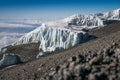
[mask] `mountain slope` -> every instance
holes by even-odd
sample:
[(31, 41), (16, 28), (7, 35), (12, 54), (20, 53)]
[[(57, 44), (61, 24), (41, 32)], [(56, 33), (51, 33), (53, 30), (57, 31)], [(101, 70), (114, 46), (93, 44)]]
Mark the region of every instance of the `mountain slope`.
[(66, 49), (70, 47), (74, 46), (83, 42), (85, 42), (86, 39), (87, 41), (88, 35), (83, 29), (85, 28), (89, 28), (87, 27), (91, 28), (99, 26), (103, 26), (103, 24), (101, 20), (96, 16), (90, 15), (75, 15), (77, 16), (72, 16), (68, 18), (66, 18), (62, 20), (50, 22), (47, 22), (43, 24), (38, 28), (37, 28), (29, 33), (20, 38), (17, 42), (14, 43), (15, 45), (24, 44), (32, 42), (40, 42), (40, 44), (39, 48), (43, 50), (45, 52), (49, 52), (62, 49)]
[[(119, 17), (120, 13), (119, 12), (120, 10), (118, 9), (110, 12), (104, 13), (100, 13), (103, 15), (95, 14), (84, 15), (78, 14), (80, 15), (74, 15), (69, 17), (62, 20), (48, 22), (44, 23), (39, 27), (32, 31), (22, 37), (16, 42), (14, 44), (16, 45), (29, 43), (34, 42), (40, 42), (39, 50), (40, 49), (44, 50), (42, 51), (45, 52), (50, 52), (58, 50), (65, 49), (69, 48), (86, 41), (88, 38), (88, 34), (86, 33), (86, 29), (89, 30), (93, 28), (98, 27), (104, 26), (104, 21), (113, 20), (118, 20), (119, 22)], [(45, 54), (45, 53), (40, 53), (40, 55)]]
[[(15, 66), (11, 68), (2, 70), (1, 72), (0, 70), (0, 78), (3, 80), (14, 80), (23, 79), (28, 80), (33, 79), (31, 80), (35, 79), (39, 79), (37, 80), (41, 79), (42, 80), (41, 77), (46, 77), (47, 74), (52, 70), (53, 66), (56, 67), (54, 66), (62, 64), (68, 60), (71, 56), (79, 54), (85, 55), (83, 54), (86, 53), (90, 51), (97, 52), (101, 49), (103, 49), (108, 46), (112, 44), (114, 43), (112, 42), (116, 42), (120, 41), (120, 34), (119, 36), (120, 32), (120, 22), (119, 24), (115, 24), (101, 28), (102, 29), (99, 29), (102, 34), (97, 35), (99, 33), (98, 30), (94, 30), (94, 34), (96, 34), (96, 35), (98, 38), (89, 42), (85, 43), (75, 47), (68, 49), (64, 51), (60, 52), (57, 54), (50, 55), (45, 57), (41, 57), (40, 59), (34, 60), (25, 64), (20, 64), (22, 65)], [(115, 27), (117, 28), (114, 28)]]

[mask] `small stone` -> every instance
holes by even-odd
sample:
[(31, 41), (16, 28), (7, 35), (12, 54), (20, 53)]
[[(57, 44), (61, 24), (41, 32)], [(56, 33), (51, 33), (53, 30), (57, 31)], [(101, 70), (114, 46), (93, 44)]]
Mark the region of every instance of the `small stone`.
[(111, 74), (116, 74), (116, 72), (117, 72), (115, 67), (112, 67), (109, 72)]
[(48, 75), (47, 80), (53, 80), (53, 76), (49, 76)]
[(88, 56), (87, 58), (86, 56), (86, 62), (89, 62), (91, 59), (92, 58)]
[(80, 76), (80, 73), (81, 69), (82, 69), (80, 64), (79, 64), (75, 66), (74, 71), (74, 72), (76, 76)]
[(116, 48), (115, 50), (115, 54), (120, 55), (120, 48)]
[(78, 55), (76, 56), (77, 60), (76, 58), (76, 63), (79, 63), (83, 61), (84, 59), (85, 58), (81, 55)]
[(55, 70), (57, 73), (60, 68), (60, 66), (56, 66)]
[(69, 63), (65, 63), (60, 67), (63, 68), (68, 68), (69, 67)]
[(40, 64), (40, 68), (41, 67), (45, 66), (45, 64)]
[(89, 63), (86, 63), (85, 66), (86, 71), (89, 72), (91, 71), (92, 67), (92, 65), (91, 67)]
[(117, 65), (117, 63), (116, 62), (112, 62), (111, 64), (110, 62), (110, 67), (116, 67)]
[(89, 61), (89, 64), (92, 65), (96, 65), (100, 64), (101, 60), (102, 62), (102, 57), (100, 55), (99, 57), (95, 57)]
[(60, 80), (64, 80), (62, 76), (61, 76), (57, 79)]
[(85, 78), (86, 75), (88, 75), (88, 71), (84, 68), (86, 67), (81, 67), (80, 71), (79, 69), (81, 77), (84, 78)]
[(93, 52), (91, 52), (90, 57), (92, 58), (97, 56), (97, 53)]
[(111, 61), (109, 56), (106, 56), (102, 61), (103, 64), (109, 64), (110, 62)]
[(64, 69), (63, 71), (64, 77), (63, 76), (64, 80), (69, 80), (70, 76), (70, 73), (68, 69)]
[(60, 69), (58, 72), (59, 77), (60, 76), (63, 76), (63, 69)]
[(71, 62), (72, 61), (76, 61), (77, 57), (76, 59), (76, 56), (73, 56), (67, 61)]
[(100, 72), (96, 74), (97, 80), (107, 80), (107, 76), (104, 72)]
[(108, 78), (110, 80), (116, 80), (116, 75), (109, 75)]
[(40, 71), (41, 69), (42, 68), (38, 68), (37, 71)]
[(70, 80), (70, 76), (68, 75), (64, 75), (63, 80)]
[(56, 72), (54, 70), (53, 73), (52, 71), (50, 75), (54, 76)]
[(104, 51), (101, 49), (97, 52), (97, 55), (101, 55)]
[(118, 44), (114, 42), (113, 41), (112, 46), (116, 46)]
[(97, 80), (95, 75), (91, 73), (90, 75), (89, 73), (88, 80)]
[(114, 54), (114, 49), (110, 48), (112, 49), (109, 49), (108, 56), (110, 56)]
[(76, 64), (75, 62), (71, 62), (69, 66), (69, 70), (73, 70)]
[(73, 80), (82, 80), (82, 77), (80, 75), (79, 77), (77, 77)]
[(104, 47), (103, 52), (104, 57), (106, 57), (107, 56), (109, 52), (109, 48), (105, 48)]
[(100, 69), (95, 67), (96, 66), (93, 66), (91, 72), (94, 73), (100, 72)]

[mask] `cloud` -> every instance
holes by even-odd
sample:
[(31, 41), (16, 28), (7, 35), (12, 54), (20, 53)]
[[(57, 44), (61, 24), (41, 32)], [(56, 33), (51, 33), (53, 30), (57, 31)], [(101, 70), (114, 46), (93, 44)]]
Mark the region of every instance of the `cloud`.
[(39, 20), (35, 20), (23, 19), (3, 19), (5, 20), (0, 19), (0, 48), (4, 47), (11, 44), (17, 40), (26, 33), (27, 33), (36, 28), (37, 27), (39, 27), (41, 22)]
[(26, 27), (30, 28), (33, 27), (32, 25), (20, 24), (6, 23), (0, 23), (0, 27), (4, 27), (15, 28), (22, 28)]
[(24, 34), (20, 33), (22, 34), (14, 33), (7, 33), (3, 32), (5, 33), (0, 33), (0, 48), (4, 47), (13, 43), (14, 42)]

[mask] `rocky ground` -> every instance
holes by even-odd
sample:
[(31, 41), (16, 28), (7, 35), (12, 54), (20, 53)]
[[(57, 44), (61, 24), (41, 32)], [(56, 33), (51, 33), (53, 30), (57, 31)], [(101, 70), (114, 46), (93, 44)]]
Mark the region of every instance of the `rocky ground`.
[(73, 56), (67, 61), (62, 65), (59, 65), (53, 68), (50, 73), (46, 76), (41, 79), (50, 80), (120, 80), (120, 42), (116, 43), (113, 43), (112, 45), (105, 48), (104, 49), (97, 52), (94, 52), (90, 51), (87, 53), (83, 55), (80, 54), (78, 55)]
[[(117, 76), (120, 74), (119, 58), (115, 55), (119, 55), (116, 51), (120, 52), (119, 51), (120, 35), (120, 23), (116, 23), (118, 24), (113, 24), (106, 27), (104, 27), (100, 29), (95, 29), (90, 32), (91, 35), (95, 35), (97, 38), (86, 43), (81, 44), (77, 46), (73, 47), (63, 51), (58, 52), (54, 52), (53, 54), (39, 58), (40, 59), (35, 59), (38, 49), (38, 46), (34, 47), (31, 47), (31, 49), (29, 49), (30, 45), (26, 48), (28, 49), (22, 47), (22, 49), (20, 49), (21, 47), (17, 46), (20, 48), (14, 47), (13, 51), (12, 48), (7, 51), (9, 52), (13, 52), (17, 54), (21, 55), (21, 57), (24, 61), (25, 63), (20, 64), (9, 68), (7, 68), (0, 70), (0, 80), (44, 80), (60, 80), (57, 78), (67, 78), (63, 80), (67, 80), (90, 80), (88, 79), (93, 80), (119, 80), (120, 78)], [(75, 79), (72, 79), (68, 76), (73, 76), (71, 77)], [(26, 58), (30, 56), (32, 56), (28, 59)], [(77, 57), (79, 57), (82, 56), (82, 59)], [(36, 53), (34, 55), (34, 49)], [(63, 73), (65, 74), (60, 74), (60, 72)], [(66, 65), (70, 65), (66, 67), (65, 68)], [(64, 70), (63, 69), (62, 71), (63, 67), (65, 67)], [(24, 57), (24, 54), (25, 55), (27, 56)], [(86, 70), (87, 68), (88, 70), (88, 71)], [(30, 60), (33, 59), (32, 61)], [(78, 60), (81, 59), (80, 61)], [(101, 78), (99, 77), (102, 76)], [(53, 78), (55, 79), (50, 79)], [(107, 51), (108, 49), (108, 53)], [(19, 54), (18, 52), (19, 50)], [(70, 71), (71, 69), (71, 73)], [(78, 76), (79, 74), (79, 78)]]

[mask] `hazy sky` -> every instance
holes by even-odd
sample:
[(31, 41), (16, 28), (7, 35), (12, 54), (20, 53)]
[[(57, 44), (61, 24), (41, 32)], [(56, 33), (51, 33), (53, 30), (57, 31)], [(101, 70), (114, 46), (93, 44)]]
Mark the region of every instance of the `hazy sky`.
[(69, 16), (73, 14), (81, 13), (82, 14), (94, 13), (110, 11), (115, 9), (120, 8), (120, 0), (0, 0), (0, 18), (26, 18), (35, 19), (48, 20), (52, 20), (61, 18)]

